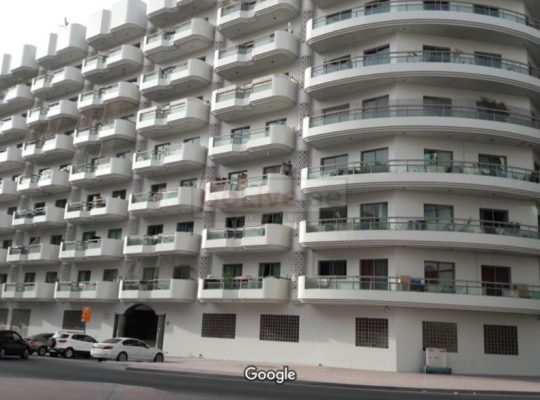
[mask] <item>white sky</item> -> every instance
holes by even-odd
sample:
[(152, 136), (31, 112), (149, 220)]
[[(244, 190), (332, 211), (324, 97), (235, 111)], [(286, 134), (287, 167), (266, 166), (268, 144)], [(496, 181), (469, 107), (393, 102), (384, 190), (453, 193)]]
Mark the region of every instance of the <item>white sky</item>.
[(44, 38), (52, 32), (58, 32), (58, 26), (63, 24), (65, 16), (70, 23), (80, 23), (87, 26), (90, 14), (101, 9), (110, 9), (115, 0), (0, 0), (0, 53), (16, 54), (24, 44), (32, 44), (38, 47), (44, 42)]

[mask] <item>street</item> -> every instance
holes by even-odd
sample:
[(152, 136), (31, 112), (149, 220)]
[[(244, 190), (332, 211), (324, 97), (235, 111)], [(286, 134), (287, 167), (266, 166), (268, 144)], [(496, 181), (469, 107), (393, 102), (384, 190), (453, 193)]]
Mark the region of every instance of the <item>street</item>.
[(281, 399), (356, 399), (383, 400), (462, 399), (539, 399), (540, 396), (527, 395), (456, 393), (387, 389), (377, 389), (296, 382), (280, 385), (270, 382), (248, 382), (241, 377), (237, 378), (186, 374), (126, 370), (126, 365), (113, 362), (99, 363), (95, 360), (42, 358), (33, 356), (29, 360), (5, 359), (0, 361), (0, 381), (3, 399), (34, 399), (38, 400), (73, 398), (80, 400), (93, 399), (127, 399), (136, 400), (150, 397), (154, 400), (161, 399)]

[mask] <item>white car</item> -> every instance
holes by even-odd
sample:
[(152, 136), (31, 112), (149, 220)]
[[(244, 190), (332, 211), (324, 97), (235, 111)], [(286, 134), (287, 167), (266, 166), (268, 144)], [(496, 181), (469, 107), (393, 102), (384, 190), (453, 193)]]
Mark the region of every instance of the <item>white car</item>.
[(91, 356), (101, 361), (105, 360), (128, 361), (143, 361), (164, 362), (164, 355), (161, 349), (150, 347), (139, 339), (118, 337), (120, 338), (112, 338), (93, 345), (91, 351)]
[(92, 345), (97, 342), (94, 338), (82, 332), (76, 331), (61, 331), (56, 333), (49, 339), (48, 350), (50, 355), (54, 357), (61, 355), (66, 358), (71, 358), (77, 355), (81, 355), (89, 358)]

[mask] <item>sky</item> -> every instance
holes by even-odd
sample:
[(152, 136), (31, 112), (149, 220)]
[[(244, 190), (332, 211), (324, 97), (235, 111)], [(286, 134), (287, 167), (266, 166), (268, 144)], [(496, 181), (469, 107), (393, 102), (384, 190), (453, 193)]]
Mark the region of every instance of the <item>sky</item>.
[(63, 25), (65, 16), (70, 23), (80, 23), (87, 25), (90, 14), (101, 9), (110, 9), (115, 0), (2, 0), (0, 5), (1, 9), (0, 16), (0, 53), (16, 54), (24, 44), (31, 44), (39, 46), (51, 32), (57, 32), (59, 25)]

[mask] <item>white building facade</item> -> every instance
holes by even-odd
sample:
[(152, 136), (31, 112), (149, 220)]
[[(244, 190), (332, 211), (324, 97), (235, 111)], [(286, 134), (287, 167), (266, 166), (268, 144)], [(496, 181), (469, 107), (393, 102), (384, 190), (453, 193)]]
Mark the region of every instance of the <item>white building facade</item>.
[[(538, 375), (540, 361), (540, 233), (539, 229), (540, 159), (540, 6), (533, 0), (401, 1), (256, 0), (223, 2), (212, 0), (120, 0), (90, 16), (87, 26), (71, 24), (50, 35), (41, 46), (24, 45), (19, 55), (3, 55), (0, 66), (0, 143), (0, 282), (0, 326), (19, 330), (24, 335), (64, 329), (82, 329), (99, 340), (118, 335), (137, 337), (163, 348), (167, 355), (411, 372), (423, 367), (426, 347), (444, 348), (454, 373)], [(92, 320), (81, 323), (81, 308), (91, 306)]]

